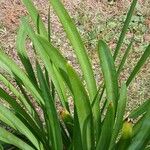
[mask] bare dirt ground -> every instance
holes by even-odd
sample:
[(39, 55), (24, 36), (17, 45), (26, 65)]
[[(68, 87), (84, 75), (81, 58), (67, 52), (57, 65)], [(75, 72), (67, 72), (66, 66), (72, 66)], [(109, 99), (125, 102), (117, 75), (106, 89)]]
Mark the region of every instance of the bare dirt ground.
[[(95, 49), (97, 40), (101, 38), (105, 39), (112, 49), (114, 48), (118, 37), (121, 30), (123, 20), (130, 5), (131, 0), (117, 0), (117, 2), (111, 4), (106, 1), (108, 0), (62, 0), (65, 6), (74, 20), (82, 37), (92, 61), (95, 72), (95, 76), (99, 84), (101, 77), (99, 70), (99, 63)], [(134, 31), (136, 31), (135, 37), (137, 41), (134, 43), (132, 52), (129, 57), (123, 72), (121, 75), (121, 80), (126, 79), (139, 58), (143, 52), (147, 44), (150, 43), (150, 0), (139, 0), (134, 17), (134, 23), (133, 21), (130, 27), (130, 30), (127, 34), (127, 38), (126, 42), (124, 46), (126, 47), (129, 42)], [(26, 11), (20, 0), (0, 0), (0, 44), (8, 55), (12, 57), (18, 64), (20, 63), (15, 50), (15, 43), (16, 35), (20, 20), (21, 16), (27, 15)], [(144, 100), (150, 98), (150, 60), (145, 65), (142, 70), (129, 88), (129, 108), (131, 109), (139, 104)], [(75, 56), (72, 52), (72, 50), (66, 39), (66, 37), (60, 24), (52, 9), (51, 10), (52, 34), (52, 38), (55, 45), (60, 48), (62, 52), (72, 63), (75, 68), (79, 69)], [(47, 0), (34, 0), (34, 2), (38, 8), (44, 22), (47, 23), (47, 14), (49, 6)], [(118, 63), (122, 55), (120, 52), (118, 60)], [(124, 52), (124, 48), (123, 48), (121, 52)]]

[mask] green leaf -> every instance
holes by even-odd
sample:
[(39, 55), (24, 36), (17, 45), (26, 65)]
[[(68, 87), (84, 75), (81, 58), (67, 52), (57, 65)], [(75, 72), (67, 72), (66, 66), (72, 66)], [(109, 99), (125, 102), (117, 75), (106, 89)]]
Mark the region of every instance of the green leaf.
[(82, 138), (81, 131), (78, 117), (76, 109), (76, 107), (74, 107), (74, 121), (73, 136), (73, 148), (75, 149), (79, 149), (80, 147), (80, 150), (85, 150), (83, 149)]
[(125, 37), (125, 35), (128, 29), (130, 21), (131, 21), (131, 18), (133, 14), (137, 1), (138, 0), (133, 0), (131, 5), (130, 6), (130, 10), (129, 10), (125, 21), (124, 24), (123, 28), (118, 41), (115, 49), (114, 56), (113, 57), (115, 61), (116, 59), (116, 58), (122, 45), (123, 41)]
[[(45, 49), (46, 53), (49, 57), (49, 58), (53, 64), (52, 65), (53, 71), (55, 75), (55, 77), (59, 83), (59, 85), (61, 89), (62, 95), (63, 93), (63, 98), (59, 99), (61, 100), (61, 102), (66, 109), (69, 110), (66, 96), (66, 91), (65, 86), (63, 82), (62, 77), (58, 74), (60, 74), (59, 71), (60, 70), (64, 70), (64, 72), (67, 72), (66, 65), (67, 61), (66, 60), (57, 49), (50, 44), (47, 40), (39, 36), (37, 36), (38, 41), (42, 46), (44, 51)], [(42, 53), (43, 55), (43, 52)], [(44, 58), (43, 59), (44, 61)]]
[(26, 52), (25, 43), (27, 41), (25, 41), (27, 37), (27, 33), (25, 27), (24, 27), (22, 22), (21, 22), (19, 30), (17, 36), (16, 44), (17, 50), (17, 52), (23, 65), (25, 69), (28, 74), (30, 80), (37, 86), (38, 86), (35, 75), (33, 69), (32, 65), (31, 64), (28, 56)]
[(115, 109), (117, 108), (118, 92), (118, 84), (116, 71), (113, 58), (109, 49), (105, 42), (104, 43), (101, 39), (101, 41), (99, 41), (98, 46), (98, 51), (100, 62), (100, 63), (102, 70), (104, 78), (105, 85), (106, 87), (106, 91), (108, 102), (111, 102), (112, 100)]
[(95, 139), (98, 143), (99, 135), (100, 137), (101, 123), (101, 114), (100, 107), (97, 107), (97, 109), (92, 106), (95, 106), (95, 104), (99, 106), (100, 100), (100, 94), (99, 93), (101, 89), (101, 85), (100, 85), (98, 90), (97, 91), (97, 92), (93, 101), (91, 105), (93, 112), (94, 115), (94, 111), (96, 115), (97, 113), (97, 116), (93, 117), (93, 122), (94, 126), (93, 124), (94, 131)]
[[(48, 16), (48, 41), (51, 42), (51, 17), (50, 14), (51, 16), (50, 11), (50, 7), (49, 5)], [(55, 87), (52, 81), (51, 80), (51, 84), (52, 96), (54, 100), (55, 98)]]
[(1, 127), (0, 128), (0, 140), (6, 143), (8, 143), (13, 145), (23, 150), (36, 150), (33, 148), (29, 145), (17, 137), (15, 136), (11, 133)]
[[(17, 37), (16, 45), (18, 54), (23, 65), (26, 71), (31, 82), (35, 85), (37, 89), (39, 89), (38, 87), (38, 83), (37, 83), (33, 68), (30, 61), (26, 51), (25, 44), (26, 41), (25, 41), (27, 37), (27, 32), (25, 28), (25, 27), (21, 21), (20, 27), (18, 32)], [(36, 120), (38, 121), (39, 119), (38, 115), (35, 110), (35, 109), (32, 104), (27, 97), (26, 95), (25, 98), (25, 99), (27, 102), (29, 106), (26, 108), (30, 108), (32, 112), (32, 115), (35, 116)], [(23, 92), (23, 88), (19, 85), (18, 85), (20, 88), (22, 92)], [(21, 84), (19, 83), (17, 82), (17, 84)], [(23, 93), (23, 94), (25, 95), (25, 93)]]
[(4, 150), (3, 146), (1, 145), (1, 141), (0, 143), (0, 150)]
[[(67, 96), (65, 93), (66, 93), (67, 89), (63, 79), (58, 69), (56, 69), (56, 66), (55, 68), (53, 64), (53, 68), (58, 81), (60, 81), (58, 82), (62, 84), (60, 85), (61, 87), (62, 92), (63, 90), (64, 95), (64, 99), (62, 99), (60, 100), (63, 107), (69, 111), (69, 106)], [(53, 84), (51, 84), (52, 90), (52, 95), (54, 98), (53, 91), (54, 93)]]
[(149, 99), (144, 102), (143, 103), (143, 104), (138, 107), (134, 110), (132, 111), (128, 117), (131, 118), (136, 119), (137, 118), (144, 113), (146, 113), (146, 112), (150, 106), (150, 99)]
[(33, 129), (35, 129), (35, 131), (39, 130), (39, 128), (36, 123), (26, 111), (18, 104), (16, 100), (9, 95), (1, 88), (0, 89), (0, 97), (4, 100), (8, 102), (14, 111), (18, 114), (21, 114), (18, 116), (20, 119), (23, 118), (28, 122), (30, 122), (31, 129), (33, 126)]
[(65, 30), (68, 37), (71, 43), (73, 48), (74, 48), (76, 54), (80, 65), (83, 72), (84, 77), (86, 82), (88, 91), (90, 96), (90, 99), (93, 100), (96, 94), (97, 89), (96, 86), (96, 81), (95, 81), (92, 69), (92, 67), (89, 60), (88, 56), (85, 49), (81, 38), (72, 20), (62, 4), (59, 0), (49, 0), (53, 7), (63, 26), (64, 30)]
[(107, 112), (102, 126), (101, 133), (99, 140), (96, 147), (96, 150), (107, 150), (109, 147), (112, 133), (113, 129), (114, 119), (114, 109), (112, 101), (111, 103), (110, 101), (107, 109)]
[(13, 77), (17, 76), (22, 82), (27, 89), (31, 91), (29, 92), (32, 92), (32, 94), (35, 98), (39, 104), (43, 103), (43, 100), (40, 95), (39, 92), (31, 82), (30, 80), (24, 72), (24, 71), (20, 69), (16, 63), (5, 54), (0, 49), (0, 59), (11, 71), (15, 76)]
[[(0, 60), (0, 67), (1, 71), (7, 73), (11, 76), (13, 76), (13, 75), (10, 69)], [(1, 49), (0, 49), (1, 52), (3, 50)]]
[[(25, 126), (25, 125), (22, 121), (21, 122), (19, 118), (14, 115), (16, 114), (14, 114), (8, 109), (1, 105), (0, 106), (0, 114), (4, 116), (6, 118), (15, 126), (18, 131), (26, 136), (33, 144), (38, 150), (40, 150), (39, 146), (39, 142), (29, 129)], [(4, 121), (6, 120), (1, 120)], [(9, 125), (11, 125), (10, 123)]]
[(44, 111), (46, 118), (45, 117), (47, 125), (49, 139), (51, 139), (51, 141), (49, 141), (49, 146), (50, 144), (52, 145), (52, 149), (56, 150), (61, 149), (63, 149), (61, 133), (60, 127), (58, 119), (57, 113), (54, 102), (52, 98), (51, 93), (49, 91), (48, 85), (46, 81), (42, 72), (41, 68), (37, 62), (37, 74), (39, 81), (43, 97), (45, 101), (45, 113)]
[(112, 135), (109, 149), (111, 150), (115, 145), (115, 143), (117, 139), (119, 132), (122, 127), (123, 123), (123, 119), (125, 112), (126, 103), (127, 99), (127, 89), (125, 84), (123, 84), (120, 91), (120, 96), (118, 101), (118, 105), (116, 115), (115, 123), (114, 123)]
[[(133, 37), (130, 43), (128, 46), (122, 58), (120, 63), (118, 69), (117, 69), (117, 75), (119, 77), (120, 73), (122, 71), (123, 68), (127, 58), (131, 49), (131, 50), (132, 44), (133, 43)], [(101, 91), (100, 98), (99, 98), (99, 101), (102, 99), (105, 90), (105, 85), (103, 86), (102, 91)], [(104, 108), (104, 107), (103, 108)], [(103, 110), (103, 109), (102, 109)], [(103, 112), (103, 111), (102, 112)]]
[(133, 43), (133, 39), (132, 39), (125, 52), (119, 65), (117, 72), (118, 76), (120, 75), (120, 71), (121, 72), (124, 65), (126, 61), (126, 60), (128, 57), (130, 51)]
[(22, 0), (23, 3), (27, 9), (30, 15), (35, 26), (37, 27), (38, 24), (39, 28), (39, 31), (41, 35), (42, 36), (46, 38), (48, 38), (47, 31), (42, 20), (39, 15), (39, 14), (32, 1), (30, 0)]
[[(63, 94), (63, 98), (61, 98), (61, 101), (64, 107), (68, 110), (69, 110), (67, 104), (68, 106), (66, 99), (67, 101), (66, 95), (66, 91), (65, 86), (63, 82), (62, 77), (58, 74), (60, 74), (59, 71), (59, 69), (64, 70), (66, 72), (67, 72), (66, 65), (67, 61), (66, 60), (57, 49), (50, 44), (47, 40), (39, 36), (37, 36), (37, 38), (40, 44), (42, 45), (43, 49), (44, 51), (45, 49), (47, 56), (48, 54), (50, 61), (51, 59), (52, 65), (51, 63), (53, 70), (53, 71), (55, 75), (55, 77), (59, 83), (60, 89), (61, 87), (61, 91)], [(43, 60), (44, 62), (44, 58), (43, 56)]]
[[(94, 137), (94, 131), (93, 133), (94, 129), (93, 130), (94, 127), (91, 121), (92, 114), (91, 114), (88, 116), (87, 117), (84, 122), (83, 129), (83, 141), (84, 145), (83, 143), (83, 149), (90, 149), (88, 147), (90, 142), (91, 143), (93, 143), (89, 146), (91, 147), (90, 150), (91, 149), (95, 148), (95, 139), (93, 138), (88, 138), (88, 141), (87, 138), (90, 134), (91, 137)], [(89, 134), (89, 131), (86, 129), (88, 129), (89, 123), (91, 126), (91, 130)]]
[(139, 119), (138, 120), (134, 125), (133, 128), (133, 137), (137, 135), (138, 131), (139, 132), (143, 122), (145, 118), (145, 114)]
[(126, 85), (129, 86), (129, 85), (134, 78), (140, 70), (142, 66), (143, 66), (150, 55), (150, 45), (148, 45), (146, 49), (138, 62), (131, 73), (128, 79), (127, 80)]
[(28, 102), (27, 100), (26, 102), (26, 100), (22, 94), (9, 82), (4, 76), (0, 74), (0, 81), (4, 83), (6, 87), (7, 86), (11, 92), (14, 92), (12, 93), (16, 96), (16, 100), (17, 98), (25, 108), (26, 109), (29, 111), (32, 116), (34, 116), (34, 112), (32, 108)]
[[(43, 129), (42, 123), (38, 116), (38, 115), (32, 106), (32, 108), (31, 108), (34, 113), (29, 115), (27, 111), (24, 110), (26, 109), (15, 100), (17, 99), (15, 99), (8, 94), (1, 88), (0, 89), (0, 96), (3, 100), (7, 101), (10, 105), (12, 110), (15, 112), (17, 117), (23, 122), (24, 122), (25, 125), (28, 126), (28, 127), (32, 133), (37, 135), (39, 138), (40, 140), (42, 137), (42, 135), (44, 139), (45, 137), (44, 133), (42, 133), (42, 127)], [(15, 88), (14, 87), (13, 88), (11, 84), (7, 84), (9, 88), (10, 86), (11, 88), (9, 89), (14, 89), (12, 90), (16, 92), (17, 95), (17, 92)], [(19, 95), (16, 96), (22, 96), (22, 95), (18, 92)]]
[(0, 115), (0, 120), (7, 125), (8, 125), (14, 129), (17, 130), (13, 123), (11, 121), (1, 114)]
[[(34, 31), (33, 30), (29, 24), (28, 23), (26, 19), (25, 18), (21, 21), (23, 21), (23, 24), (27, 30), (28, 34), (34, 45), (37, 52), (40, 56), (43, 61), (47, 71), (48, 71), (49, 76), (50, 74), (51, 79), (53, 82), (60, 98), (61, 100), (62, 98), (65, 102), (65, 92), (64, 94), (61, 88), (61, 83), (59, 83), (58, 79), (57, 79), (52, 65), (52, 61), (53, 63), (55, 62), (62, 67), (64, 66), (64, 62), (65, 60), (63, 57), (64, 61), (62, 61), (62, 57), (63, 56), (59, 57), (60, 56), (58, 51), (56, 51), (56, 50), (53, 46), (49, 47), (50, 43), (45, 39), (41, 37), (39, 39), (38, 37), (40, 36), (35, 35)], [(51, 58), (54, 58), (53, 60), (49, 59)], [(42, 43), (42, 39), (44, 40)], [(51, 53), (51, 57), (50, 56)]]
[(84, 141), (83, 140), (85, 137), (86, 136), (87, 142), (88, 145), (84, 145), (85, 144), (87, 143), (83, 143), (83, 148), (86, 146), (87, 146), (89, 150), (91, 147), (91, 143), (92, 139), (91, 134), (91, 127), (92, 129), (91, 123), (91, 119), (90, 117), (90, 121), (88, 123), (86, 131), (87, 129), (87, 137), (86, 135), (83, 134), (84, 126), (86, 119), (90, 116), (91, 116), (91, 112), (90, 101), (88, 97), (85, 89), (80, 79), (76, 73), (69, 64), (67, 66), (68, 76), (71, 84), (73, 97), (77, 114), (79, 121), (80, 128), (81, 132), (82, 142)]
[(149, 108), (146, 114), (142, 123), (142, 125), (139, 131), (135, 137), (134, 137), (132, 142), (128, 149), (129, 150), (136, 150), (134, 149), (139, 150), (144, 149), (147, 144), (148, 144), (150, 137), (150, 110)]
[[(50, 90), (50, 79), (47, 69), (46, 71), (46, 67), (44, 67), (45, 74), (45, 78), (49, 88)], [(54, 98), (53, 97), (53, 99), (54, 99)]]
[(49, 57), (50, 60), (58, 67), (64, 70), (65, 72), (66, 70), (66, 65), (67, 61), (62, 55), (59, 51), (58, 49), (57, 49), (52, 45), (47, 41), (49, 40), (45, 40), (47, 39), (40, 37), (42, 36), (37, 35), (36, 37), (38, 40), (38, 41), (42, 46), (45, 52)]
[(62, 135), (63, 139), (62, 137), (63, 142), (63, 146), (68, 148), (69, 147), (73, 146), (72, 145), (70, 137), (67, 135), (66, 129), (62, 124), (64, 123), (60, 122), (61, 130)]
[(17, 84), (18, 88), (19, 86), (20, 91), (26, 100), (30, 105), (32, 108), (33, 113), (32, 116), (34, 117), (35, 121), (39, 126), (41, 129), (42, 130), (43, 129), (43, 125), (41, 121), (41, 118), (39, 116), (38, 112), (37, 112), (35, 107), (31, 101), (31, 99), (24, 87), (24, 85), (22, 85), (22, 84), (15, 75), (15, 80)]

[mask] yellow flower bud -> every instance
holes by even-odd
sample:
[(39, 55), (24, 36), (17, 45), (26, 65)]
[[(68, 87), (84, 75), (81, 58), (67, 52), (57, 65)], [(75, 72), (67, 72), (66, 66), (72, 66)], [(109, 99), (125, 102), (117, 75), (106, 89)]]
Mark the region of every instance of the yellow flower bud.
[(132, 122), (129, 122), (125, 121), (124, 125), (123, 123), (122, 134), (122, 139), (128, 139), (132, 137), (133, 131), (133, 126)]

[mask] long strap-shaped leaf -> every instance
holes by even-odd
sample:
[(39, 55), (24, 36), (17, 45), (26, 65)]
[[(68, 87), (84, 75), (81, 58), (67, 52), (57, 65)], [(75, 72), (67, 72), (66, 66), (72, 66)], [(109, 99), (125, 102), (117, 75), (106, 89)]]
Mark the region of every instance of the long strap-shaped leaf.
[(99, 58), (101, 63), (100, 63), (102, 70), (104, 78), (104, 80), (106, 88), (107, 98), (109, 102), (112, 101), (115, 108), (116, 110), (117, 106), (118, 94), (119, 89), (118, 91), (118, 86), (117, 75), (115, 67), (113, 58), (110, 51), (108, 47), (104, 41), (99, 41), (98, 46), (98, 50)]
[(84, 141), (82, 140), (86, 138), (87, 141), (84, 143), (82, 143), (83, 147), (83, 148), (87, 146), (88, 149), (91, 149), (92, 143), (91, 144), (92, 139), (91, 134), (91, 128), (92, 128), (91, 124), (92, 118), (88, 119), (91, 120), (87, 122), (87, 128), (86, 126), (87, 135), (84, 135), (84, 130), (85, 122), (90, 115), (91, 118), (91, 111), (90, 102), (85, 89), (81, 81), (76, 73), (68, 63), (67, 68), (68, 74), (72, 89), (74, 101), (77, 114), (79, 121), (80, 128), (81, 132), (82, 142)]
[(148, 109), (144, 119), (142, 123), (142, 125), (139, 131), (135, 137), (134, 138), (131, 144), (128, 149), (129, 150), (136, 150), (134, 149), (139, 150), (144, 149), (147, 144), (148, 144), (150, 137), (150, 109)]
[[(56, 68), (53, 69), (56, 70), (58, 69), (62, 73), (66, 74), (63, 77), (65, 76), (66, 78), (67, 69), (66, 67), (67, 61), (61, 54), (58, 49), (57, 49), (53, 46), (45, 39), (40, 36), (36, 36), (38, 41), (37, 40), (37, 45), (38, 43), (40, 47), (41, 45), (41, 49), (45, 51), (45, 54), (40, 56), (43, 58), (43, 61), (46, 61), (44, 60), (48, 55), (50, 57), (48, 57), (53, 64), (54, 64), (53, 67), (57, 66), (56, 67)], [(65, 82), (67, 81), (69, 80), (65, 80)], [(61, 84), (63, 83), (61, 82), (60, 82)]]
[[(13, 76), (13, 74), (11, 70), (6, 66), (8, 65), (5, 65), (0, 59), (0, 69), (2, 74), (4, 72), (10, 75), (11, 76)], [(3, 49), (1, 48), (0, 48), (1, 51)]]
[(111, 101), (108, 106), (107, 112), (105, 116), (104, 122), (103, 123), (100, 137), (96, 147), (96, 150), (107, 150), (109, 147), (110, 142), (112, 134), (111, 136), (111, 134), (113, 129), (114, 119), (114, 109), (113, 104)]
[(87, 86), (87, 87), (91, 100), (93, 100), (96, 94), (97, 89), (96, 86), (96, 81), (95, 81), (91, 65), (87, 54), (84, 47), (83, 43), (79, 34), (76, 27), (75, 26), (72, 20), (69, 15), (60, 1), (61, 0), (49, 0), (53, 7), (61, 22), (65, 31), (71, 43), (73, 48), (74, 48), (76, 54), (82, 70), (84, 75)]
[[(66, 90), (66, 86), (62, 77), (60, 74), (60, 73), (54, 65), (52, 65), (56, 76), (59, 82), (60, 83), (61, 83), (60, 87), (61, 86), (62, 93), (66, 93), (67, 89)], [(69, 112), (69, 107), (67, 97), (68, 96), (64, 95), (64, 99), (61, 99), (62, 106), (68, 110)], [(54, 100), (54, 92), (53, 94), (54, 90), (53, 88), (55, 88), (53, 86), (55, 85), (51, 84), (52, 90), (51, 89), (53, 98)]]
[[(36, 80), (35, 74), (31, 63), (26, 51), (25, 45), (27, 36), (27, 32), (25, 28), (25, 27), (22, 22), (21, 22), (19, 30), (17, 36), (16, 46), (17, 48), (17, 52), (24, 67), (26, 71), (31, 82), (35, 85), (37, 89), (39, 89), (38, 84)], [(26, 100), (27, 100), (29, 104), (32, 109), (32, 111), (35, 117), (39, 120), (38, 118), (38, 114), (36, 113), (35, 109), (30, 101), (29, 102), (27, 97)], [(23, 89), (19, 86), (21, 85), (17, 85), (21, 88), (21, 92), (22, 90)], [(18, 84), (18, 82), (16, 83)]]
[(41, 89), (43, 97), (44, 97), (45, 103), (45, 111), (47, 111), (43, 113), (46, 113), (46, 117), (45, 120), (46, 118), (47, 127), (49, 128), (48, 131), (50, 130), (50, 132), (48, 132), (49, 139), (52, 141), (49, 141), (49, 145), (52, 145), (52, 149), (55, 150), (63, 149), (61, 133), (59, 122), (56, 109), (54, 102), (52, 98), (51, 93), (49, 93), (48, 89), (49, 89), (46, 81), (45, 80), (44, 76), (41, 69), (39, 65), (37, 63), (37, 73)]
[[(128, 47), (126, 48), (125, 52), (121, 60), (117, 70), (117, 75), (119, 77), (120, 76), (120, 73), (123, 70), (123, 68), (127, 59), (133, 43), (133, 37), (129, 45), (128, 45)], [(105, 85), (104, 85), (98, 100), (100, 101), (102, 98), (105, 90)], [(107, 100), (106, 101), (107, 102)], [(103, 108), (104, 108), (104, 107)], [(103, 110), (103, 109), (102, 109)], [(102, 112), (103, 112), (103, 111)]]
[[(20, 106), (16, 101), (16, 99), (15, 99), (8, 94), (1, 88), (0, 89), (0, 98), (1, 98), (6, 101), (8, 102), (11, 107), (11, 108), (15, 113), (18, 118), (27, 126), (32, 133), (37, 135), (39, 139), (45, 138), (43, 133), (41, 132), (42, 130), (38, 125), (36, 121), (31, 118), (31, 117), (25, 110), (25, 109)], [(5, 116), (0, 115), (3, 117)]]
[(123, 123), (123, 119), (125, 111), (126, 104), (127, 98), (127, 91), (126, 84), (123, 84), (120, 91), (120, 96), (118, 101), (118, 105), (116, 115), (115, 123), (113, 129), (111, 140), (109, 150), (110, 150), (114, 147), (116, 140), (118, 136), (118, 134), (120, 130), (122, 127)]
[[(50, 59), (53, 64), (52, 65), (55, 76), (56, 79), (57, 77), (58, 82), (59, 80), (61, 90), (63, 94), (64, 99), (61, 99), (63, 106), (65, 106), (69, 111), (68, 107), (67, 100), (66, 102), (67, 98), (66, 99), (65, 101), (66, 94), (65, 96), (65, 92), (66, 93), (64, 88), (64, 84), (61, 76), (60, 76), (58, 71), (56, 67), (57, 67), (65, 72), (67, 72), (66, 65), (67, 61), (65, 59), (58, 50), (54, 47), (45, 39), (40, 36), (37, 36), (37, 37), (39, 44), (41, 44), (43, 49), (49, 57)], [(44, 57), (43, 60), (44, 62)]]
[(29, 145), (14, 135), (1, 127), (0, 128), (0, 140), (6, 143), (12, 144), (13, 145), (23, 150), (36, 150), (33, 148)]
[(80, 146), (80, 150), (83, 150), (83, 145), (82, 147), (83, 143), (82, 145), (83, 141), (82, 143), (81, 131), (78, 117), (76, 109), (76, 107), (74, 107), (74, 121), (73, 136), (73, 147), (74, 149), (78, 149)]
[(47, 41), (49, 40), (45, 40), (47, 39), (40, 37), (42, 36), (36, 36), (36, 39), (37, 37), (39, 43), (41, 44), (44, 49), (46, 53), (54, 64), (55, 64), (60, 68), (66, 71), (66, 65), (67, 61), (62, 55), (59, 51), (58, 49), (57, 49), (52, 45)]
[(5, 65), (6, 66), (11, 70), (12, 73), (13, 71), (13, 75), (14, 74), (21, 80), (25, 87), (26, 86), (30, 91), (28, 92), (32, 92), (33, 95), (39, 104), (44, 104), (43, 100), (40, 95), (39, 92), (31, 82), (27, 76), (23, 71), (23, 70), (20, 69), (15, 62), (10, 59), (5, 53), (4, 55), (4, 51), (3, 53), (1, 49), (0, 52), (0, 59)]
[(8, 125), (12, 128), (16, 130), (17, 130), (13, 123), (3, 115), (1, 114), (0, 113), (0, 118), (1, 122), (6, 123), (4, 124)]
[[(47, 45), (47, 43), (42, 44), (38, 38), (37, 34), (36, 36), (33, 30), (29, 24), (28, 24), (26, 19), (24, 19), (22, 20), (24, 25), (27, 30), (29, 36), (33, 43), (38, 54), (39, 54), (45, 65), (46, 69), (48, 72), (54, 84), (60, 98), (61, 100), (62, 98), (65, 102), (65, 92), (64, 94), (61, 88), (61, 85), (59, 85), (63, 83), (59, 83), (58, 79), (56, 77), (51, 61), (49, 57), (49, 53), (52, 54), (53, 49), (49, 49), (52, 48), (48, 46), (48, 48), (43, 45)], [(58, 57), (57, 58), (59, 59), (56, 59), (55, 58), (56, 58), (57, 54), (56, 56), (54, 55), (50, 56), (52, 57), (55, 59), (54, 61), (55, 63), (55, 61), (59, 63), (59, 64), (63, 64), (61, 66), (65, 65), (61, 61), (62, 59)], [(48, 42), (47, 40), (48, 44), (51, 44)], [(55, 50), (54, 53), (55, 54)]]
[(30, 61), (28, 56), (26, 52), (25, 43), (27, 41), (25, 41), (27, 37), (27, 33), (25, 28), (22, 23), (23, 22), (21, 22), (19, 30), (17, 36), (16, 44), (17, 50), (17, 52), (24, 67), (31, 81), (36, 85), (38, 85), (36, 79), (33, 69), (33, 68)]
[[(24, 124), (24, 123), (21, 122), (19, 118), (14, 115), (16, 114), (14, 114), (8, 109), (1, 105), (0, 106), (0, 114), (7, 118), (16, 128), (19, 132), (25, 135), (33, 144), (38, 150), (39, 148), (39, 142), (36, 138), (31, 132)], [(4, 121), (6, 120), (1, 120)]]
[(144, 54), (143, 54), (138, 62), (131, 73), (126, 83), (127, 86), (129, 86), (129, 85), (136, 75), (140, 70), (142, 66), (143, 66), (150, 55), (150, 44), (149, 44), (144, 52)]
[(13, 93), (16, 97), (16, 99), (20, 100), (20, 101), (25, 109), (27, 109), (32, 116), (34, 114), (33, 110), (29, 104), (20, 92), (7, 80), (4, 76), (0, 74), (0, 81), (4, 83), (6, 87), (7, 86), (12, 93), (13, 91)]
[[(105, 86), (106, 88), (107, 98), (108, 102), (110, 102), (110, 100), (113, 104), (114, 109), (116, 110), (117, 106), (117, 102), (119, 94), (118, 93), (119, 90), (118, 89), (117, 75), (115, 67), (113, 58), (109, 49), (105, 42), (101, 41), (99, 41), (98, 46), (98, 53), (99, 55), (100, 63), (102, 70), (104, 78), (104, 81), (105, 85), (102, 90), (102, 92), (100, 96), (101, 97), (104, 91)], [(99, 132), (99, 128), (101, 127), (97, 126), (96, 125), (95, 130)], [(97, 136), (100, 136), (96, 134), (96, 138), (98, 139), (99, 137)]]
[(34, 127), (37, 129), (35, 130), (39, 129), (36, 125), (35, 123), (28, 113), (18, 104), (14, 98), (13, 98), (8, 94), (0, 87), (0, 98), (1, 98), (8, 102), (12, 108), (13, 109), (15, 109), (13, 110), (27, 119), (27, 121), (29, 121), (33, 128)]
[(119, 76), (121, 71), (122, 71), (123, 68), (125, 64), (126, 60), (128, 57), (130, 51), (133, 43), (133, 38), (130, 43), (125, 51), (125, 52), (122, 58), (118, 68), (117, 71), (117, 75)]
[(123, 28), (118, 41), (115, 49), (114, 56), (113, 57), (115, 61), (118, 54), (122, 44), (125, 37), (125, 35), (128, 29), (130, 21), (131, 21), (131, 18), (134, 11), (135, 5), (136, 7), (137, 0), (133, 0), (131, 6), (130, 5), (130, 10), (129, 10), (125, 21), (124, 24)]
[(36, 35), (35, 38), (37, 38), (38, 42), (36, 42), (42, 45), (42, 46), (46, 53), (54, 64), (65, 71), (66, 73), (66, 65), (67, 61), (62, 55), (59, 51), (58, 49), (57, 49), (52, 45), (47, 41), (49, 40), (45, 40), (47, 39), (40, 37), (42, 36)]
[[(137, 124), (134, 124), (133, 129), (133, 133), (132, 137), (135, 137), (138, 133), (139, 132), (144, 120), (145, 120), (145, 115), (147, 114), (143, 114), (141, 118), (135, 123)], [(147, 108), (146, 111), (148, 110)]]
[[(115, 49), (114, 56), (113, 54), (114, 61), (116, 60), (117, 56), (122, 45), (123, 41), (125, 37), (125, 35), (128, 29), (130, 21), (131, 21), (131, 18), (133, 14), (137, 1), (138, 0), (133, 0), (129, 10), (125, 21), (124, 24), (123, 28), (118, 41)], [(119, 76), (121, 70), (124, 64), (128, 54), (131, 46), (132, 44), (132, 42), (131, 42), (128, 47), (123, 57), (119, 66), (118, 72), (117, 70), (118, 76)], [(100, 99), (100, 101), (102, 97), (105, 90), (105, 87), (103, 87), (103, 89), (101, 93)]]
[(144, 102), (138, 107), (134, 110), (132, 111), (128, 117), (134, 119), (138, 118), (139, 116), (145, 113), (146, 113), (146, 112), (150, 107), (150, 99), (149, 99)]
[(32, 19), (35, 26), (39, 26), (39, 31), (41, 35), (42, 36), (48, 39), (48, 36), (47, 31), (42, 20), (39, 15), (39, 14), (32, 1), (30, 0), (22, 0), (23, 3), (27, 9)]

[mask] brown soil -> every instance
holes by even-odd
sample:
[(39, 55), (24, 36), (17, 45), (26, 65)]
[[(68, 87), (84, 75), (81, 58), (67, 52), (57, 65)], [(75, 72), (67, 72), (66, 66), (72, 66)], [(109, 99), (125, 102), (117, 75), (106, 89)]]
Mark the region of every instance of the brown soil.
[[(27, 13), (25, 9), (20, 0), (0, 0), (0, 44), (7, 53), (19, 64), (19, 60), (16, 54), (15, 46), (15, 42), (16, 34), (20, 19), (20, 17), (26, 15)], [(115, 3), (111, 5), (107, 3), (107, 0), (72, 0), (74, 1), (66, 0), (62, 0), (69, 12), (71, 16), (75, 17), (79, 10), (81, 14), (82, 13), (86, 13), (92, 16), (91, 25), (85, 23), (84, 27), (88, 30), (94, 23), (96, 21), (94, 15), (100, 13), (101, 16), (104, 22), (109, 19), (113, 17), (117, 17), (123, 15), (127, 10), (131, 1), (132, 0), (119, 0)], [(145, 99), (150, 98), (150, 63), (147, 62), (143, 69), (135, 80), (132, 84), (129, 89), (129, 94), (130, 96), (129, 101), (132, 100), (129, 104), (131, 108), (136, 105), (140, 103)], [(65, 35), (57, 17), (55, 15), (51, 9), (52, 33), (53, 33), (52, 37), (56, 45), (61, 49), (63, 53), (72, 63), (75, 68), (78, 68), (78, 65), (76, 61), (75, 56), (72, 52), (71, 48), (66, 40)], [(150, 9), (149, 11), (150, 4), (149, 0), (139, 0), (138, 7), (140, 7), (143, 16), (145, 16), (145, 23), (150, 31)], [(47, 21), (48, 4), (47, 1), (49, 0), (34, 0), (34, 2), (38, 8), (43, 19), (46, 24)], [(131, 69), (135, 64), (135, 62), (140, 58), (141, 52), (135, 50), (135, 54), (130, 56), (132, 57), (128, 61), (127, 66), (125, 72), (121, 76), (122, 79), (125, 79), (132, 69)], [(100, 79), (98, 61), (94, 50), (94, 54), (92, 54), (93, 68), (95, 68), (95, 74), (98, 81)], [(150, 32), (144, 33), (144, 38), (145, 42), (150, 42)], [(115, 44), (112, 40), (109, 42), (110, 46), (114, 48)], [(58, 39), (57, 37), (62, 37)], [(129, 62), (132, 61), (132, 63)]]

